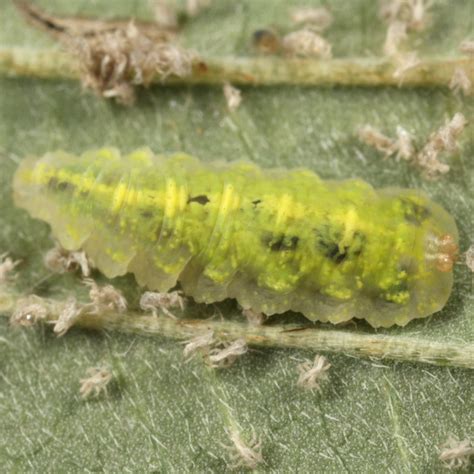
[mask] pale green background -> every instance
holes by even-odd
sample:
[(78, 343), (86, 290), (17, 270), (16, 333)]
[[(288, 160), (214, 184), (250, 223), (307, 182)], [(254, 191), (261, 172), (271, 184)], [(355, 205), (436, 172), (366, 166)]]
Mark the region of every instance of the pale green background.
[[(474, 383), (472, 371), (412, 364), (363, 360), (331, 354), (331, 379), (320, 394), (300, 391), (295, 385), (297, 364), (314, 354), (306, 350), (253, 350), (230, 369), (212, 373), (197, 359), (185, 365), (180, 344), (169, 340), (74, 330), (57, 340), (48, 329), (12, 330), (2, 318), (0, 325), (0, 464), (6, 472), (118, 472), (222, 471), (226, 469), (225, 430), (231, 419), (240, 425), (245, 438), (250, 439), (253, 427), (263, 443), (264, 472), (441, 472), (437, 447), (451, 432), (459, 437), (474, 436), (472, 415)], [(61, 148), (74, 152), (109, 144), (127, 151), (146, 144), (158, 152), (185, 151), (206, 160), (247, 158), (264, 166), (306, 166), (326, 178), (361, 177), (376, 186), (393, 185), (423, 188), (453, 214), (460, 228), (462, 250), (468, 247), (472, 236), (473, 198), (468, 186), (472, 183), (474, 142), (472, 124), (465, 134), (461, 152), (450, 159), (451, 172), (437, 182), (426, 182), (408, 164), (382, 159), (379, 153), (359, 143), (353, 131), (367, 121), (391, 135), (400, 123), (422, 141), (433, 129), (459, 110), (472, 119), (474, 102), (442, 90), (271, 87), (243, 89), (243, 104), (233, 119), (228, 115), (220, 88), (154, 88), (139, 93), (137, 105), (129, 110), (84, 93), (78, 83), (23, 79), (0, 79), (0, 253), (7, 251), (20, 260), (18, 289), (64, 298), (73, 289), (84, 294), (75, 275), (50, 277), (38, 284), (48, 274), (40, 260), (51, 244), (48, 227), (12, 207), (10, 181), (17, 160), (24, 156)], [(213, 6), (187, 26), (181, 42), (206, 55), (250, 55), (249, 39), (253, 30), (270, 25), (289, 25), (287, 7), (305, 2), (250, 0), (245, 1), (215, 0)], [(368, 0), (320, 2), (331, 6), (336, 21), (327, 34), (336, 56), (368, 56), (380, 54), (385, 26), (376, 17), (376, 2)], [(400, 329), (386, 330), (388, 334), (404, 333), (416, 339), (474, 343), (472, 276), (464, 265), (456, 265), (453, 295), (443, 313)], [(472, 1), (438, 1), (433, 8), (432, 27), (412, 40), (423, 54), (455, 55), (457, 44), (472, 31)], [(147, 1), (93, 1), (43, 0), (37, 3), (58, 13), (151, 17)], [(53, 47), (47, 36), (26, 26), (7, 0), (0, 2), (0, 46)], [(88, 366), (109, 362), (117, 377), (109, 396), (89, 402), (79, 400), (79, 381)], [(117, 280), (135, 307), (139, 293), (132, 277)], [(215, 309), (192, 305), (188, 314), (210, 316)], [(225, 315), (236, 315), (237, 307), (231, 301), (218, 306)], [(360, 322), (354, 331), (375, 332)]]

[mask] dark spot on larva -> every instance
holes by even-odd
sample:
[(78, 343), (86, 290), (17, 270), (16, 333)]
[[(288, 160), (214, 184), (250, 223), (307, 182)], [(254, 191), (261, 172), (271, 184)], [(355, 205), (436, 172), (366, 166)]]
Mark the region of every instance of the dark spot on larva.
[(65, 190), (71, 191), (75, 189), (75, 187), (72, 183), (68, 182), (59, 182), (57, 186), (57, 189), (60, 191), (67, 191)]
[(209, 198), (205, 195), (197, 195), (199, 196), (190, 197), (187, 202), (189, 203), (193, 203), (193, 202), (197, 203), (201, 205), (205, 205), (209, 202), (210, 202)]
[(366, 236), (362, 233), (358, 231), (354, 232), (354, 233), (352, 241), (348, 249), (351, 254), (351, 255), (358, 256), (362, 253), (364, 246), (366, 242)]
[(209, 69), (206, 63), (202, 61), (199, 61), (199, 62), (193, 65), (193, 69), (198, 73), (200, 74), (204, 74), (208, 72)]
[(56, 177), (52, 177), (48, 180), (47, 187), (51, 189), (55, 189), (57, 187), (58, 183), (58, 179)]
[(342, 233), (339, 231), (333, 231), (327, 226), (321, 229), (316, 229), (317, 239), (317, 247), (320, 252), (322, 252), (325, 257), (337, 264), (340, 264), (348, 258), (354, 256), (359, 256), (362, 252), (366, 240), (365, 235), (357, 231), (354, 234), (351, 242), (341, 248), (340, 247), (339, 243), (342, 238)]
[(295, 236), (290, 237), (285, 235), (275, 236), (272, 234), (267, 234), (262, 238), (262, 242), (265, 247), (269, 247), (271, 251), (275, 252), (286, 251), (293, 251), (298, 247), (299, 237)]
[(412, 275), (418, 272), (418, 265), (417, 261), (413, 258), (407, 257), (403, 257), (400, 262), (398, 266), (398, 269), (401, 273), (402, 271), (404, 272), (408, 275)]
[(426, 208), (426, 207), (416, 203), (410, 199), (406, 198), (400, 198), (403, 206), (404, 217), (406, 221), (416, 226), (420, 225), (431, 215), (430, 210)]
[(338, 264), (345, 260), (347, 256), (346, 248), (340, 249), (339, 246), (339, 242), (341, 239), (341, 231), (335, 230), (332, 226), (327, 225), (315, 230), (317, 235), (317, 239), (316, 242), (317, 248), (325, 257)]
[(67, 191), (67, 190), (71, 191), (75, 189), (75, 187), (72, 183), (65, 181), (60, 181), (55, 177), (51, 177), (48, 182), (48, 188), (53, 190), (60, 191)]
[(149, 218), (153, 216), (153, 213), (150, 211), (142, 211), (141, 210), (140, 215), (145, 218)]
[(347, 247), (345, 247), (341, 250), (337, 244), (333, 242), (327, 244), (325, 255), (328, 258), (338, 264), (342, 263), (347, 257), (348, 256), (347, 251)]
[(252, 201), (252, 203), (254, 206), (255, 207), (256, 207), (263, 201), (259, 199), (256, 200)]

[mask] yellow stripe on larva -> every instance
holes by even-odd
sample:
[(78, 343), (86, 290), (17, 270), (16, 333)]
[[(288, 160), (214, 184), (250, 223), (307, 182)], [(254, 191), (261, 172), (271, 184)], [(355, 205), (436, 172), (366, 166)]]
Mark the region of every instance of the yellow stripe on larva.
[(165, 218), (172, 219), (176, 213), (177, 209), (178, 193), (176, 182), (170, 178), (166, 182), (165, 206)]
[(126, 198), (127, 194), (127, 186), (122, 182), (120, 183), (119, 183), (115, 189), (112, 199), (111, 207), (110, 209), (112, 213), (118, 213), (118, 212), (121, 208)]
[(277, 227), (279, 227), (286, 222), (287, 218), (290, 216), (292, 208), (293, 202), (292, 197), (288, 194), (284, 194), (278, 203), (277, 208), (277, 212), (276, 223)]
[(138, 192), (134, 188), (130, 188), (126, 196), (125, 201), (125, 206), (129, 207), (130, 208), (136, 207), (137, 201)]
[(345, 216), (344, 223), (344, 232), (341, 240), (339, 243), (339, 248), (341, 251), (345, 247), (349, 245), (353, 238), (356, 227), (358, 221), (358, 217), (357, 212), (354, 208), (350, 208)]
[(225, 218), (235, 207), (235, 198), (239, 199), (238, 196), (234, 196), (234, 186), (230, 184), (226, 184), (223, 192), (219, 210), (219, 218)]
[(181, 186), (178, 191), (177, 198), (177, 208), (179, 212), (183, 211), (185, 209), (187, 202), (187, 191), (185, 187)]

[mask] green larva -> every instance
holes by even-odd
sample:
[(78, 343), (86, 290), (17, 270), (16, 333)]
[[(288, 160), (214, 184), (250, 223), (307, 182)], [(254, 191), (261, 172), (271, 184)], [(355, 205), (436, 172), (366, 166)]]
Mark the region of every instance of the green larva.
[(324, 181), (309, 170), (264, 170), (248, 162), (204, 163), (188, 155), (157, 156), (145, 148), (122, 157), (116, 149), (105, 148), (87, 152), (78, 157), (62, 152), (49, 153), (39, 159), (25, 159), (13, 179), (15, 202), (35, 216), (48, 222), (60, 243), (68, 250), (84, 249), (103, 273), (110, 278), (132, 272), (140, 285), (163, 292), (180, 283), (185, 293), (197, 301), (209, 303), (233, 297), (244, 307), (270, 314), (291, 310), (303, 313), (308, 319), (339, 324), (352, 318), (363, 318), (375, 327), (407, 324), (410, 320), (428, 316), (444, 307), (452, 288), (452, 267), (457, 249), (457, 228), (451, 216), (420, 191), (395, 188), (376, 190), (362, 180)]

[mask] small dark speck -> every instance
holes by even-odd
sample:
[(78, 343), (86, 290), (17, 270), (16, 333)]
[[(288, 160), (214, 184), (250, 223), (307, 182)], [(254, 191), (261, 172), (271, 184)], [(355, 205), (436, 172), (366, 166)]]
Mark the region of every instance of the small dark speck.
[(299, 237), (295, 236), (288, 238), (283, 235), (277, 238), (278, 239), (272, 238), (268, 239), (267, 237), (263, 239), (263, 243), (270, 247), (270, 250), (274, 252), (287, 251), (292, 251), (296, 249), (299, 241)]
[(209, 198), (205, 195), (197, 195), (199, 196), (190, 197), (187, 202), (189, 203), (193, 203), (193, 202), (197, 203), (201, 205), (205, 205), (209, 202), (210, 202)]

